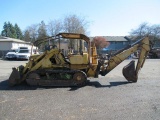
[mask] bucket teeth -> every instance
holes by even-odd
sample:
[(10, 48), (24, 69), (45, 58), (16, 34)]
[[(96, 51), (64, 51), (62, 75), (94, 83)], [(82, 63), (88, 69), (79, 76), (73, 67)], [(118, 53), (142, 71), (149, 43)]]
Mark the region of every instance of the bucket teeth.
[(138, 77), (137, 77), (135, 69), (135, 61), (131, 61), (130, 63), (123, 68), (123, 74), (125, 78), (129, 81), (133, 82), (137, 82)]
[(9, 85), (12, 86), (13, 86), (19, 83), (20, 79), (20, 74), (16, 68), (12, 68), (12, 72), (9, 78)]

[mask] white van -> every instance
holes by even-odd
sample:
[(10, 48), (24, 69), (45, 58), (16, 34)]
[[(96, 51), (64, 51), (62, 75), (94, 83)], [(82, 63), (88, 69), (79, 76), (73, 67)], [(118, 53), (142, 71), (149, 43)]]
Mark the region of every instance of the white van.
[[(32, 56), (34, 54), (39, 54), (37, 49), (34, 48), (34, 47), (31, 49), (28, 49), (28, 47), (21, 47), (17, 50), (19, 51), (16, 53), (16, 59), (19, 60), (23, 60), (21, 59), (25, 60), (29, 60), (30, 57), (32, 53)], [(31, 51), (32, 49), (32, 52)]]
[(28, 60), (30, 56), (30, 54), (31, 54), (29, 49), (19, 49), (17, 53), (16, 52), (16, 56), (17, 60), (21, 60), (19, 59), (23, 60), (21, 59)]
[(39, 54), (38, 51), (38, 50), (34, 45), (32, 48), (32, 52), (31, 51), (31, 47), (18, 47), (18, 49), (13, 49), (8, 52), (5, 56), (5, 59), (12, 60), (10, 59), (15, 60), (28, 60), (31, 55), (32, 54), (32, 55), (35, 54)]

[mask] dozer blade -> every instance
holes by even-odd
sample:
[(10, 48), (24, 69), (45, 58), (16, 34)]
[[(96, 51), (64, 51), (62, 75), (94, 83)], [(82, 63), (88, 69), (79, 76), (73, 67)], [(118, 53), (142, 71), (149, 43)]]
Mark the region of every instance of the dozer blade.
[(137, 82), (138, 77), (137, 76), (135, 70), (135, 61), (131, 61), (130, 63), (123, 68), (123, 74), (125, 78), (129, 81), (133, 82)]
[(12, 86), (13, 86), (19, 83), (20, 81), (20, 75), (19, 71), (15, 68), (12, 68), (13, 71), (12, 72), (9, 78), (9, 85)]

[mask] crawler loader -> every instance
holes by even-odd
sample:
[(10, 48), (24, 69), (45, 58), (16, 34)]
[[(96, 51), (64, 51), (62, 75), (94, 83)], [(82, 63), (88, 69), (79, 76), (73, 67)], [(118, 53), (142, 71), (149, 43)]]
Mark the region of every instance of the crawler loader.
[[(123, 74), (126, 79), (130, 82), (137, 82), (138, 78), (138, 71), (142, 68), (149, 51), (150, 51), (150, 42), (148, 37), (143, 38), (119, 51), (112, 56), (107, 60), (102, 60), (98, 58), (97, 51), (94, 43), (90, 41), (90, 38), (82, 34), (68, 33), (60, 33), (56, 35), (39, 40), (38, 40), (33, 43), (33, 46), (43, 46), (47, 44), (48, 46), (42, 54), (36, 55), (31, 55), (30, 59), (26, 65), (22, 65), (16, 68), (14, 68), (9, 78), (9, 85), (12, 86), (17, 85), (23, 82), (25, 82), (30, 85), (49, 86), (80, 86), (85, 85), (88, 77), (98, 78), (99, 75), (105, 76), (106, 75), (123, 61), (127, 58), (133, 53), (138, 50), (140, 50), (140, 53), (136, 67), (135, 66), (135, 62), (131, 61), (128, 65), (123, 68)], [(86, 50), (85, 47), (80, 47), (81, 49), (75, 54), (71, 49), (65, 56), (61, 46), (61, 40), (80, 41), (84, 41), (81, 45), (85, 42)], [(53, 45), (56, 41), (57, 46)]]

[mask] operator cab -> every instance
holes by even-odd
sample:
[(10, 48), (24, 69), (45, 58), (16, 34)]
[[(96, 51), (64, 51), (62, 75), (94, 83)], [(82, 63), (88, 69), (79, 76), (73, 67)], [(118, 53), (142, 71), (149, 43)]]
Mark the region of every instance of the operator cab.
[[(70, 64), (76, 64), (78, 65), (83, 64), (87, 64), (89, 63), (89, 59), (87, 47), (87, 42), (82, 39), (78, 39), (74, 40), (66, 38), (62, 38), (58, 37), (58, 38), (51, 39), (51, 38), (47, 40), (46, 41), (44, 46), (41, 51), (48, 51), (48, 52), (54, 49), (58, 49), (62, 56), (64, 60), (65, 61)], [(56, 56), (52, 56), (54, 57), (51, 57), (51, 59), (50, 59), (52, 63), (55, 63), (55, 58), (53, 58)]]

